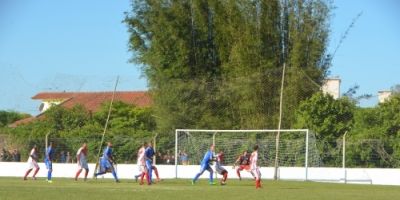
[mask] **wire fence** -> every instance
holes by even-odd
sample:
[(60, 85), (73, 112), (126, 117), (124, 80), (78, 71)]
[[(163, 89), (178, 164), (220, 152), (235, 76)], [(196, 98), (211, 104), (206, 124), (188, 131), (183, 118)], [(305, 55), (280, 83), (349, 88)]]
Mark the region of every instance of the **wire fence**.
[[(393, 143), (399, 143), (400, 141), (388, 141), (376, 139), (365, 139), (361, 140), (347, 140), (345, 144), (345, 155), (343, 155), (343, 140), (337, 140), (337, 147), (328, 152), (320, 152), (316, 146), (320, 146), (317, 141), (310, 142), (309, 163), (309, 167), (343, 167), (343, 156), (345, 156), (345, 166), (349, 168), (395, 168), (400, 166), (399, 159), (393, 155), (392, 149), (388, 148)], [(137, 155), (138, 150), (144, 142), (154, 142), (156, 153), (155, 160), (157, 164), (175, 165), (175, 141), (174, 137), (167, 137), (163, 136), (159, 137), (137, 138), (129, 136), (112, 136), (105, 140), (113, 143), (113, 150), (117, 162), (131, 164), (136, 163)], [(249, 139), (244, 139), (242, 134), (233, 138), (216, 137), (216, 151), (223, 150), (225, 155), (225, 165), (233, 165), (237, 157), (245, 150), (250, 150), (254, 144), (259, 144), (260, 148), (259, 157), (261, 166), (270, 167), (274, 166), (273, 162), (275, 155), (275, 139), (273, 135), (267, 138)], [(89, 152), (88, 157), (89, 162), (95, 162), (99, 159), (96, 156), (101, 138), (99, 137), (51, 138), (50, 136), (49, 141), (53, 143), (55, 151), (55, 163), (76, 163), (76, 152), (83, 143), (87, 143)], [(27, 140), (22, 144), (17, 144), (8, 138), (3, 136), (0, 143), (1, 147), (0, 162), (26, 162), (32, 147), (36, 145), (38, 150), (39, 160), (43, 161), (45, 149), (45, 137), (41, 140)], [(179, 151), (177, 160), (179, 165), (199, 164), (201, 158), (212, 142), (212, 136), (205, 138), (193, 137), (190, 139), (180, 136), (178, 150)], [(279, 164), (280, 167), (304, 167), (305, 152), (303, 139), (295, 138), (287, 138), (281, 140), (281, 144)], [(330, 162), (323, 162), (326, 160)]]

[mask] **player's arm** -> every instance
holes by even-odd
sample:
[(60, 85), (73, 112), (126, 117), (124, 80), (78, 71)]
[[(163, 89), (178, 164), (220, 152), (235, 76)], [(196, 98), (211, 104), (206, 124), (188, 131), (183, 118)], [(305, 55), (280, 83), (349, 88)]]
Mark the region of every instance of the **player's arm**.
[(76, 155), (77, 164), (80, 165), (80, 151), (78, 151), (78, 153)]
[(233, 165), (233, 169), (238, 165), (240, 165), (241, 156), (239, 156), (236, 160)]

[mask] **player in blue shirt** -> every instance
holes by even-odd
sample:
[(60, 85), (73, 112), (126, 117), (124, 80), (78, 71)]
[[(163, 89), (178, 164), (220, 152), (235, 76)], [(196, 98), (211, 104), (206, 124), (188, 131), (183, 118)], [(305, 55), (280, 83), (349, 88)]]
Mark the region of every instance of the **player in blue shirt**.
[(206, 170), (210, 172), (209, 180), (209, 184), (212, 185), (216, 184), (213, 181), (213, 170), (210, 165), (211, 163), (214, 159), (214, 145), (211, 145), (210, 148), (210, 150), (206, 152), (202, 161), (201, 160), (201, 165), (200, 172), (196, 174), (196, 175), (192, 181), (192, 184), (193, 186), (198, 179), (204, 172)]
[(52, 142), (50, 142), (50, 143), (46, 150), (45, 155), (45, 163), (46, 167), (48, 170), (47, 181), (48, 183), (52, 183), (52, 162), (54, 158), (54, 151)]
[(149, 142), (145, 150), (144, 157), (145, 155), (145, 162), (147, 170), (146, 177), (148, 185), (151, 185), (152, 181), (152, 167), (153, 157), (155, 154), (154, 150), (152, 146), (151, 142)]
[(108, 142), (106, 147), (103, 152), (103, 155), (100, 160), (100, 167), (99, 172), (95, 174), (96, 178), (98, 175), (106, 174), (104, 173), (111, 172), (116, 182), (119, 182), (119, 180), (115, 171), (113, 164), (115, 163), (112, 153), (112, 143), (110, 142)]

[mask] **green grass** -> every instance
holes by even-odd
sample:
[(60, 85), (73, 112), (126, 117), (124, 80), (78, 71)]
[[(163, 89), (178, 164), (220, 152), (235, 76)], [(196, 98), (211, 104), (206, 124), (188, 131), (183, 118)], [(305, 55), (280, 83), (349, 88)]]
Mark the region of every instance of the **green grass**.
[(72, 179), (61, 179), (55, 178), (51, 184), (47, 183), (44, 179), (23, 181), (19, 178), (0, 178), (0, 200), (40, 199), (91, 200), (100, 200), (104, 199), (108, 200), (119, 199), (150, 199), (154, 200), (161, 199), (175, 199), (194, 200), (201, 199), (234, 200), (238, 199), (251, 200), (265, 199), (272, 200), (284, 200), (288, 199), (303, 200), (373, 200), (392, 200), (400, 198), (400, 187), (394, 186), (385, 186), (338, 184), (307, 182), (275, 181), (263, 181), (263, 188), (258, 190), (255, 189), (253, 181), (249, 180), (237, 181), (239, 180), (228, 180), (228, 185), (224, 186), (216, 185), (209, 186), (206, 180), (202, 179), (196, 185), (192, 186), (189, 180), (164, 180), (160, 183), (150, 186), (144, 185), (142, 186), (132, 180), (124, 180), (120, 183), (114, 183), (113, 181), (104, 179), (74, 182)]

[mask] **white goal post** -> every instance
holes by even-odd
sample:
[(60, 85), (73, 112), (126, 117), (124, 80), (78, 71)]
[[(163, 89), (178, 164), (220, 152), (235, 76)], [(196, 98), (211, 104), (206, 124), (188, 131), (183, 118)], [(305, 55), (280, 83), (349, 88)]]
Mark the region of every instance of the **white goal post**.
[[(210, 144), (214, 144), (217, 149), (221, 147), (224, 151), (229, 150), (230, 165), (232, 163), (232, 159), (237, 157), (244, 148), (237, 148), (241, 146), (248, 149), (252, 147), (255, 144), (262, 144), (266, 151), (258, 153), (260, 158), (270, 160), (275, 159), (275, 152), (277, 132), (280, 132), (281, 138), (279, 146), (287, 149), (281, 149), (279, 155), (282, 155), (284, 164), (292, 166), (299, 166), (304, 167), (304, 180), (308, 180), (309, 154), (310, 133), (308, 129), (269, 129), (247, 130), (218, 130), (196, 129), (175, 129), (175, 178), (182, 178), (179, 175), (179, 166), (181, 166), (180, 159), (181, 150), (185, 148), (203, 156)], [(260, 165), (263, 167), (274, 167), (272, 162), (265, 162)], [(199, 155), (190, 164), (195, 165), (199, 165)], [(292, 154), (287, 154), (290, 150)], [(315, 136), (313, 141), (315, 145)], [(286, 138), (286, 140), (282, 140), (282, 138)], [(200, 139), (196, 137), (201, 137)]]

